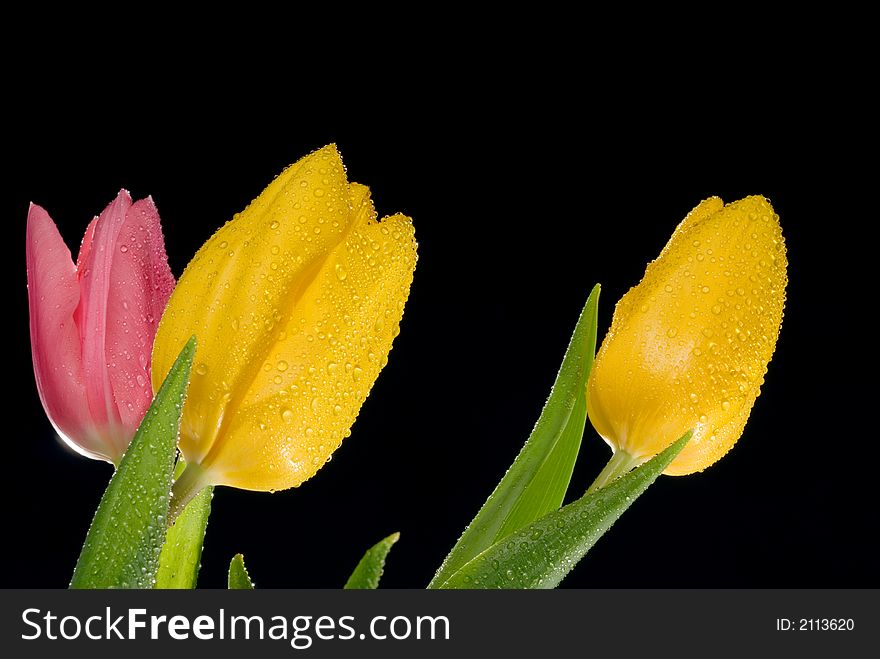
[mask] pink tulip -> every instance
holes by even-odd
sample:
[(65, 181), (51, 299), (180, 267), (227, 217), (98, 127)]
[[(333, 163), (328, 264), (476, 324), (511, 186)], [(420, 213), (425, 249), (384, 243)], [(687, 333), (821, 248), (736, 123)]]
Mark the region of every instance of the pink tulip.
[(86, 229), (76, 265), (47, 211), (31, 203), (27, 224), (27, 270), (32, 355), (37, 386), (44, 409), (61, 438), (77, 453), (118, 464), (153, 398), (150, 369), (152, 344), (160, 318), (175, 283), (168, 265), (158, 212), (151, 197), (134, 203), (124, 189)]

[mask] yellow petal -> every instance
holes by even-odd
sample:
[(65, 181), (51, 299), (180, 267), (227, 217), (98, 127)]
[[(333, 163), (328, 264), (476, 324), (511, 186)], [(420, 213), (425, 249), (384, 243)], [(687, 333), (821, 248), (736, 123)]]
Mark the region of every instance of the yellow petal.
[(372, 221), (358, 226), (324, 264), (305, 296), (284, 325), (288, 339), (278, 342), (262, 364), (262, 368), (228, 427), (227, 436), (206, 458), (203, 464), (215, 474), (216, 482), (247, 489), (270, 490), (296, 486), (314, 474), (323, 465), (345, 437), (386, 360), (394, 337), (397, 335), (417, 256), (411, 220), (398, 214), (379, 223)]
[(619, 300), (611, 326), (597, 356), (588, 387), (588, 413), (595, 428), (611, 446), (639, 458), (651, 458), (691, 428), (696, 429), (692, 440), (664, 473), (678, 475), (701, 470), (721, 458), (739, 438), (758, 394), (777, 340), (782, 317), (787, 279), (785, 247), (777, 217), (766, 198), (755, 196), (724, 206), (719, 198), (706, 199), (685, 218), (657, 259), (649, 265), (642, 281)]
[[(366, 187), (348, 183), (338, 151), (331, 145), (304, 158), (284, 171), (249, 207), (218, 231), (198, 252), (181, 277), (160, 324), (153, 356), (154, 387), (162, 381), (177, 351), (192, 333), (198, 337), (199, 345), (181, 427), (180, 447), (189, 464), (199, 464), (215, 484), (226, 484), (249, 489), (281, 489), (297, 485), (316, 471), (345, 435), (390, 349), (392, 332), (396, 332), (415, 266), (415, 245), (410, 221), (395, 217), (377, 224)], [(340, 394), (347, 404), (329, 403), (329, 392), (345, 379), (337, 379), (326, 368), (335, 358), (358, 361), (360, 385)], [(365, 236), (373, 236), (381, 249), (362, 266), (349, 251)], [(388, 307), (387, 332), (375, 330), (376, 320)], [(309, 466), (290, 463), (300, 449), (308, 452)], [(360, 365), (371, 354), (377, 357), (376, 368)]]

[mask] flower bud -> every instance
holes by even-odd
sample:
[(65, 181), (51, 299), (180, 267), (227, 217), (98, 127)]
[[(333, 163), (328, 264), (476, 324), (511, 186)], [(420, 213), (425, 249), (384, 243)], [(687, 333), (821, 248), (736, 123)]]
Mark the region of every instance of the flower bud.
[(181, 424), (180, 448), (188, 464), (177, 487), (181, 498), (205, 485), (223, 485), (263, 491), (293, 488), (314, 475), (343, 441), (387, 358), (400, 323), (416, 263), (416, 244), (411, 219), (399, 214), (378, 221), (367, 187), (348, 182), (338, 150), (332, 144), (307, 156), (283, 171), (249, 206), (221, 228), (200, 249), (185, 270), (161, 320), (153, 353), (153, 384), (158, 388), (186, 340), (195, 334), (198, 345)]
[(76, 265), (49, 213), (35, 203), (30, 206), (27, 224), (27, 269), (32, 357), (37, 385), (44, 409), (63, 441), (84, 456), (119, 463), (153, 398), (149, 357), (159, 320), (175, 282), (168, 265), (158, 212), (151, 198), (133, 202), (127, 191), (122, 190), (103, 212), (90, 223), (83, 238)]
[(701, 202), (679, 225), (658, 258), (649, 264), (642, 281), (623, 296), (615, 308), (612, 323), (597, 355), (588, 384), (587, 399), (589, 419), (614, 452), (623, 451), (640, 462), (651, 458), (693, 428), (693, 437), (664, 473), (679, 476), (703, 470), (726, 454), (741, 435), (760, 388), (776, 344), (783, 315), (787, 277), (786, 250), (777, 215), (766, 198), (754, 196), (726, 205), (717, 196)]

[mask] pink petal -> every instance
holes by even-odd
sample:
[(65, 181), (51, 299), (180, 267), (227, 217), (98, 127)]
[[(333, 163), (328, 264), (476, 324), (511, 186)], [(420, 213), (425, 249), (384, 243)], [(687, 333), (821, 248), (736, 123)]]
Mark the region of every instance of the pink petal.
[(79, 285), (70, 253), (48, 213), (42, 207), (31, 204), (27, 221), (26, 252), (31, 344), (36, 383), (45, 411), (61, 436), (73, 447), (93, 456), (109, 457), (92, 434), (81, 364), (81, 349), (78, 331), (73, 317), (80, 298)]
[(96, 215), (92, 220), (87, 227), (82, 240), (81, 243), (76, 266), (78, 271), (82, 272), (83, 265), (88, 257), (90, 251), (94, 236), (95, 227), (99, 218)]
[(175, 283), (168, 264), (158, 211), (150, 198), (135, 202), (128, 210), (115, 244), (107, 302), (106, 356), (110, 364), (109, 377), (122, 424), (133, 434), (152, 400), (151, 374), (150, 369), (152, 346), (158, 323)]
[[(84, 239), (82, 258), (79, 259), (77, 276), (80, 284), (81, 298), (75, 317), (82, 344), (82, 364), (88, 407), (93, 422), (99, 427), (114, 428), (119, 426), (121, 421), (110, 383), (106, 345), (107, 333), (107, 302), (111, 287), (111, 270), (114, 259), (118, 251), (117, 240), (131, 205), (131, 199), (127, 191), (121, 190), (115, 199), (110, 203), (93, 224), (91, 240), (88, 231)], [(126, 443), (129, 438), (113, 437), (114, 442)], [(117, 446), (122, 452), (127, 446)]]

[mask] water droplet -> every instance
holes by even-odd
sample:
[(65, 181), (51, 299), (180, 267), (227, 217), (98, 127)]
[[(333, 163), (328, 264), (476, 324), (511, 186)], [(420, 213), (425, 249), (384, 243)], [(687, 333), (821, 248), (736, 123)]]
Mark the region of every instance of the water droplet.
[(277, 229), (279, 226), (279, 222), (276, 220), (274, 220), (270, 223), (269, 228), (272, 229)]
[(136, 381), (139, 387), (144, 387), (146, 384), (146, 379), (143, 375), (139, 374), (136, 377)]
[(344, 281), (347, 276), (347, 271), (344, 265), (338, 262), (335, 267), (336, 276), (340, 281)]
[(359, 380), (363, 372), (361, 367), (357, 366), (355, 366), (353, 370), (352, 376), (355, 381)]
[(277, 367), (278, 371), (283, 372), (287, 370), (288, 368), (288, 364), (287, 362), (283, 360), (279, 360), (277, 363)]
[(692, 403), (697, 403), (698, 401), (698, 397), (696, 393), (692, 392), (693, 393), (690, 393), (689, 397)]
[(197, 365), (195, 370), (197, 374), (202, 376), (206, 375), (208, 371), (208, 367), (206, 363), (202, 362)]
[(721, 403), (722, 410), (726, 412), (727, 411), (729, 410), (731, 405), (729, 401), (724, 399)]
[(129, 248), (128, 247), (126, 244), (124, 244), (120, 246), (120, 251), (123, 253), (127, 253)]
[(228, 246), (228, 242), (224, 240), (219, 243), (219, 247), (220, 249), (224, 249)]
[(292, 410), (288, 408), (284, 408), (281, 413), (282, 419), (286, 422), (292, 422), (294, 417)]
[(669, 328), (666, 333), (668, 337), (672, 338), (676, 336), (677, 334), (677, 329), (675, 328)]

